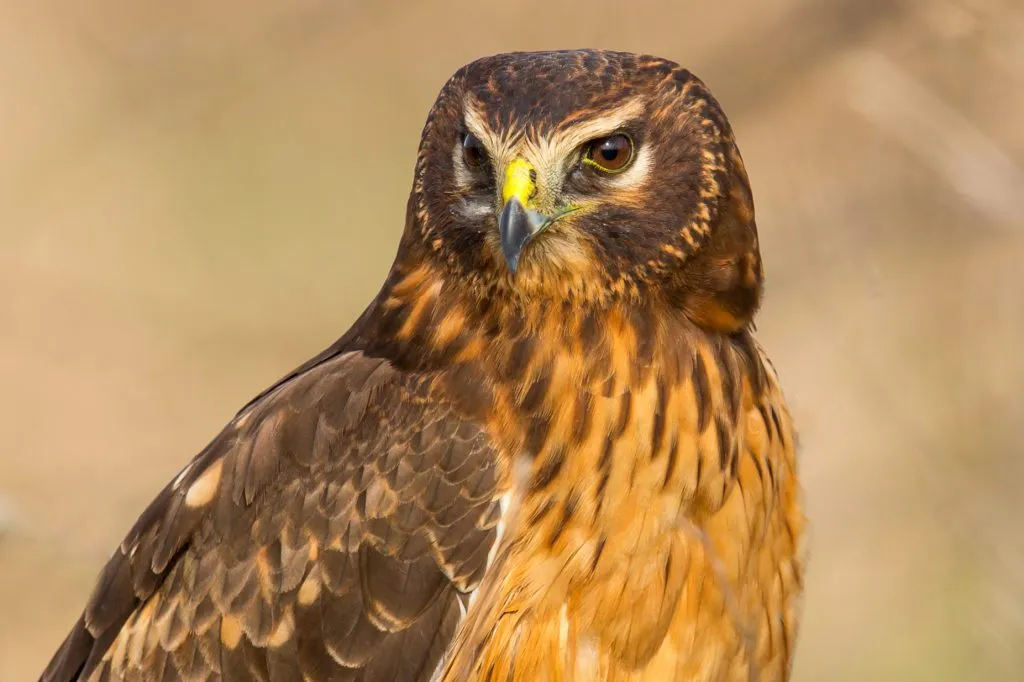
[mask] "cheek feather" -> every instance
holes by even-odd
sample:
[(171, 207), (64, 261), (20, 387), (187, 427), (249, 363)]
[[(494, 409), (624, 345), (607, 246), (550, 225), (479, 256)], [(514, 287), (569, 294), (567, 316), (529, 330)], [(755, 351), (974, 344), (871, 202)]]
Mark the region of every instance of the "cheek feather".
[(494, 206), (489, 203), (482, 201), (475, 201), (463, 198), (457, 203), (454, 209), (460, 216), (467, 219), (478, 220), (494, 213)]

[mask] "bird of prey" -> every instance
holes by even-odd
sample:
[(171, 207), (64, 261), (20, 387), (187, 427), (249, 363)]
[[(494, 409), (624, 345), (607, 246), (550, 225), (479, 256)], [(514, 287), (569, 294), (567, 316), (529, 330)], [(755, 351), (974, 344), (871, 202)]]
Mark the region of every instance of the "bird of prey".
[(773, 368), (752, 333), (763, 277), (750, 185), (727, 117), (702, 81), (673, 62), (651, 56), (581, 50), (506, 54), (479, 59), (458, 70), (442, 88), (423, 129), (404, 229), (395, 260), (379, 294), (342, 338), (254, 399), (154, 498), (108, 562), (82, 614), (46, 669), (41, 680), (341, 680), (348, 681), (591, 680), (782, 681), (790, 675), (803, 581), (803, 526), (794, 429)]

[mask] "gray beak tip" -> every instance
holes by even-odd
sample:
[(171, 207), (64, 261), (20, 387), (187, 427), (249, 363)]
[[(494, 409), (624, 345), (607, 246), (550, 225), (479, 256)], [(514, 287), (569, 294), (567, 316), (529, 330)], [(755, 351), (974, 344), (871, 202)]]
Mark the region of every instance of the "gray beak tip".
[(515, 274), (518, 266), (520, 254), (523, 248), (533, 235), (533, 231), (531, 221), (525, 208), (518, 198), (513, 197), (505, 204), (499, 217), (498, 225), (503, 252), (510, 271)]

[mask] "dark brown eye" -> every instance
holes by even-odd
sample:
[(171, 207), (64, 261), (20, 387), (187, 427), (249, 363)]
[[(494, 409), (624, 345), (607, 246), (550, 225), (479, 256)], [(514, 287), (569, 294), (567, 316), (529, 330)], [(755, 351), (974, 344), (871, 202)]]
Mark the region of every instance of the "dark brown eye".
[(470, 133), (464, 133), (462, 141), (462, 146), (463, 160), (468, 167), (475, 168), (480, 168), (487, 164), (488, 158), (486, 150), (481, 142), (475, 136)]
[(587, 162), (607, 172), (618, 172), (624, 170), (629, 164), (633, 156), (633, 144), (629, 137), (624, 134), (615, 134), (610, 136), (595, 140), (588, 146), (584, 157)]

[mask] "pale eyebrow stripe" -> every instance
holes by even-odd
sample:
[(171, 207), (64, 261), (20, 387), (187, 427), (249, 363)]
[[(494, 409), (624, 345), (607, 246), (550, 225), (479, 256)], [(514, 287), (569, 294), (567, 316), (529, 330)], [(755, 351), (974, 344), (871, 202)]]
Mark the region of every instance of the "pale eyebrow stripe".
[(577, 123), (571, 124), (560, 137), (559, 143), (571, 143), (574, 147), (591, 139), (606, 136), (614, 132), (627, 123), (640, 117), (644, 113), (645, 105), (640, 99), (633, 99), (612, 111), (596, 117), (584, 119)]
[[(507, 130), (496, 132), (487, 124), (485, 115), (481, 111), (476, 101), (469, 97), (464, 103), (463, 124), (468, 132), (475, 136), (482, 144), (490, 157), (492, 166), (495, 172), (500, 172), (512, 159), (512, 153), (523, 136), (522, 130), (515, 126), (510, 126)], [(460, 175), (459, 170), (462, 163), (461, 158), (455, 158), (457, 181), (464, 186), (467, 180), (464, 166)], [(457, 144), (454, 152), (458, 157), (459, 151)]]
[(496, 141), (496, 137), (486, 124), (483, 115), (476, 108), (471, 101), (466, 101), (464, 108), (464, 122), (467, 130), (479, 139), (486, 145), (490, 146), (488, 143)]
[[(472, 100), (467, 100), (464, 104), (464, 112), (463, 123), (467, 131), (479, 140), (493, 160), (497, 159), (500, 149), (504, 146), (503, 142), (486, 124), (484, 118), (475, 106)], [(461, 137), (455, 143), (452, 151), (455, 180), (458, 186), (464, 188), (470, 184), (471, 180), (469, 172), (463, 161), (461, 153)]]
[(644, 102), (639, 99), (634, 99), (617, 108), (597, 117), (585, 119), (557, 132), (549, 138), (533, 139), (529, 140), (530, 152), (536, 156), (550, 161), (566, 157), (576, 148), (591, 140), (609, 135), (620, 129), (625, 124), (635, 120), (643, 114), (645, 107)]
[(497, 134), (487, 125), (485, 116), (479, 110), (472, 98), (464, 103), (464, 124), (469, 132), (479, 139), (494, 159), (498, 159), (505, 155), (514, 138), (519, 136), (512, 130), (506, 131), (504, 136)]

